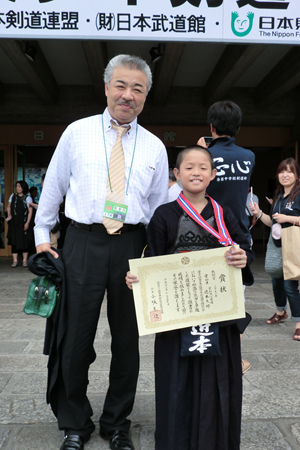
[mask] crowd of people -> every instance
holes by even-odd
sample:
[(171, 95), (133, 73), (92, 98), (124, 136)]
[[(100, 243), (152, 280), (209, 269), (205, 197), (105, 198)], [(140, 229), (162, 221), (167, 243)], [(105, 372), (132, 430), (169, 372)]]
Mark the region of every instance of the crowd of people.
[[(111, 450), (135, 450), (130, 435), (130, 414), (133, 408), (139, 371), (138, 329), (131, 286), (139, 280), (129, 270), (128, 259), (140, 258), (146, 245), (145, 257), (209, 249), (226, 246), (225, 262), (242, 271), (244, 288), (254, 282), (250, 266), (254, 258), (250, 228), (259, 220), (270, 227), (274, 221), (284, 226), (300, 224), (299, 184), (299, 166), (293, 158), (282, 162), (277, 173), (278, 184), (270, 216), (261, 211), (250, 187), (250, 180), (255, 164), (255, 153), (236, 145), (235, 138), (242, 123), (242, 112), (238, 105), (230, 101), (217, 102), (209, 108), (207, 119), (213, 140), (208, 146), (203, 136), (197, 143), (179, 152), (175, 168), (169, 169), (166, 149), (158, 138), (138, 124), (137, 118), (142, 111), (152, 83), (152, 75), (148, 64), (139, 57), (120, 54), (110, 60), (104, 72), (105, 91), (107, 106), (103, 113), (73, 122), (63, 133), (47, 170), (40, 199), (36, 202), (37, 190), (32, 186), (28, 197), (28, 184), (19, 180), (8, 204), (9, 238), (13, 255), (12, 268), (17, 266), (18, 253), (23, 253), (23, 266), (27, 267), (28, 252), (32, 250), (29, 230), (34, 226), (36, 253), (32, 258), (32, 266), (41, 265), (63, 274), (60, 307), (61, 314), (48, 319), (47, 328), (52, 344), (44, 353), (49, 354), (47, 397), (64, 437), (60, 450), (82, 450), (96, 427), (91, 418), (93, 413), (87, 394), (89, 366), (97, 357), (93, 346), (103, 297), (107, 291), (107, 313), (111, 334), (111, 360), (108, 389), (100, 419), (100, 437), (108, 441)], [(220, 352), (183, 358), (180, 354), (182, 330), (157, 333), (155, 346), (156, 429), (154, 450), (238, 450), (240, 446), (242, 399), (242, 374), (251, 367), (249, 362), (241, 358), (241, 337), (251, 319), (247, 313), (245, 319), (217, 322)], [(300, 319), (298, 282), (281, 279), (272, 278), (273, 289), (277, 311), (266, 323), (274, 324), (286, 319), (286, 299), (288, 299), (296, 326), (294, 339), (300, 340)], [(64, 245), (58, 250), (57, 237), (62, 232)]]

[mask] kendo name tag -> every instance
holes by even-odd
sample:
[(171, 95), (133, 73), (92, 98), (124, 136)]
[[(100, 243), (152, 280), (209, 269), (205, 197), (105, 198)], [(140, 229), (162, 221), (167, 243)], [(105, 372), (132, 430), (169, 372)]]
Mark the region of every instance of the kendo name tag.
[(104, 208), (103, 217), (114, 220), (124, 222), (126, 218), (128, 207), (127, 205), (122, 204), (106, 200)]

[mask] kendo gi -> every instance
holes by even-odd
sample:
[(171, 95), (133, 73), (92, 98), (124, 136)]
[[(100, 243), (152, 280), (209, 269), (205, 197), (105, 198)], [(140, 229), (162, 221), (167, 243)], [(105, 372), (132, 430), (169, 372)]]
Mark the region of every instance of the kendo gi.
[[(242, 380), (240, 334), (250, 320), (246, 319), (219, 322), (219, 342), (222, 356), (201, 355), (184, 357), (180, 357), (181, 339), (181, 330), (176, 330), (156, 334), (155, 349), (156, 426), (155, 441), (155, 450), (238, 450), (240, 445), (242, 396)], [(144, 256), (153, 256), (216, 248), (221, 246), (217, 239), (187, 215), (176, 200), (175, 201), (158, 207), (152, 218), (148, 227), (148, 246)], [(247, 253), (247, 265), (242, 271), (244, 285), (253, 284), (253, 276), (249, 268), (254, 256), (247, 239), (241, 231), (238, 223), (230, 209), (224, 206), (224, 220), (232, 240), (239, 244)], [(213, 228), (217, 230), (212, 203), (210, 199), (202, 212), (202, 216)]]

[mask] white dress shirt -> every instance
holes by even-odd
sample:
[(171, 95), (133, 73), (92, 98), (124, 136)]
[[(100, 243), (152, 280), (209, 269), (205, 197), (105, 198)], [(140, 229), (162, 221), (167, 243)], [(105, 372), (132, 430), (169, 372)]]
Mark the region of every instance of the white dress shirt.
[[(79, 120), (69, 125), (62, 135), (50, 163), (46, 176), (35, 220), (36, 225), (34, 229), (36, 246), (49, 241), (49, 232), (55, 225), (58, 206), (63, 200), (63, 196), (66, 195), (65, 215), (82, 224), (102, 223), (108, 176), (108, 167), (112, 148), (117, 138), (117, 133), (111, 126), (111, 117), (107, 108), (102, 115), (97, 115)], [(166, 149), (162, 142), (154, 135), (139, 125), (136, 118), (130, 125), (130, 129), (122, 138), (125, 160), (125, 197), (124, 202), (128, 207), (125, 223), (132, 224), (143, 223), (147, 225), (155, 210), (160, 205), (167, 202), (168, 196), (168, 163)]]

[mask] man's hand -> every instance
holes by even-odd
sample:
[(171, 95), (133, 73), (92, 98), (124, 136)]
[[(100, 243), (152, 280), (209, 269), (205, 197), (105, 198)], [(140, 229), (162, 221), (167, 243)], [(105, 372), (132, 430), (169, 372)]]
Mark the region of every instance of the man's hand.
[(139, 282), (139, 281), (135, 275), (134, 275), (130, 273), (132, 272), (128, 271), (125, 278), (127, 286), (128, 286), (128, 288), (132, 290), (132, 284), (135, 283)]
[(37, 246), (36, 247), (36, 252), (39, 253), (44, 251), (48, 251), (54, 258), (58, 258), (59, 256), (56, 252), (52, 250), (50, 244), (48, 243), (44, 243)]

